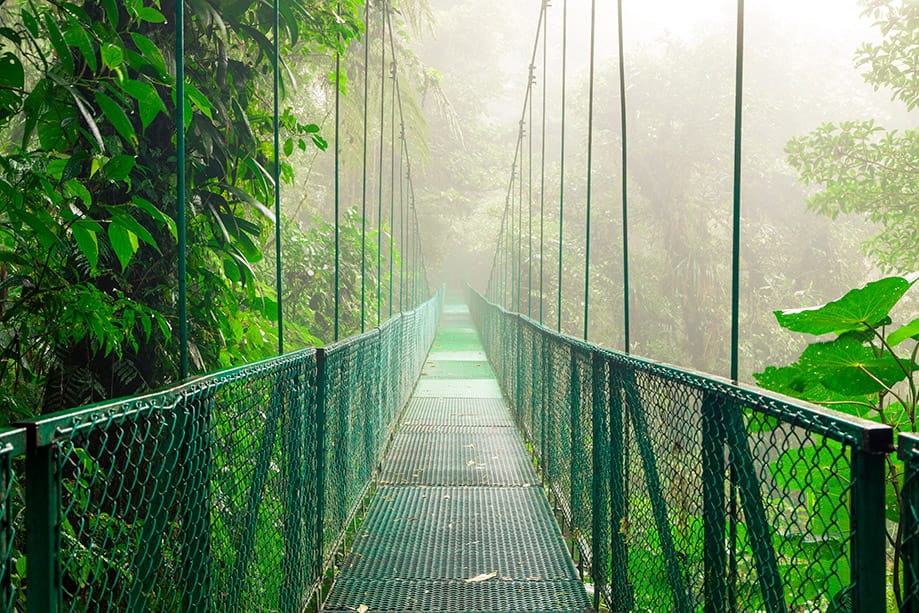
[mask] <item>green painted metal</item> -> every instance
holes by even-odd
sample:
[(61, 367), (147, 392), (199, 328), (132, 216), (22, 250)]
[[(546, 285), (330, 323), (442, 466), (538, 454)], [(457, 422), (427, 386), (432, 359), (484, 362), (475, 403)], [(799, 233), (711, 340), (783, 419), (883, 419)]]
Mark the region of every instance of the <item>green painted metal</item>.
[(362, 109), (363, 117), (362, 156), (361, 191), (361, 272), (360, 331), (365, 333), (366, 289), (366, 229), (367, 207), (367, 186), (368, 168), (367, 164), (368, 140), (369, 75), (370, 71), (369, 60), (369, 53), (370, 39), (369, 35), (370, 19), (370, 0), (365, 0), (363, 11), (363, 23), (364, 27), (363, 40), (364, 55), (363, 70), (364, 77), (363, 82), (363, 104)]
[(559, 206), (559, 240), (557, 286), (557, 305), (556, 309), (557, 317), (556, 331), (561, 333), (562, 317), (562, 295), (564, 228), (565, 152), (566, 104), (567, 80), (567, 55), (568, 19), (567, 0), (563, 0), (562, 35), (561, 98), (560, 131)]
[[(11, 483), (10, 459), (25, 452), (26, 508), (15, 513), (24, 517), (28, 575), (27, 599), (11, 590), (9, 548), (3, 594), (13, 610), (48, 611), (114, 610), (195, 611), (302, 611), (313, 598), (373, 479), (399, 414), (416, 381), (433, 338), (443, 298), (442, 291), (415, 311), (396, 315), (381, 327), (326, 348), (303, 350), (191, 380), (154, 393), (42, 416), (22, 423), (18, 429), (0, 433), (0, 478)], [(14, 535), (8, 497), (0, 515), (0, 542), (10, 543)]]
[(627, 144), (628, 140), (627, 123), (625, 74), (622, 0), (617, 0), (618, 53), (619, 69), (620, 124), (621, 154), (621, 176), (622, 226), (623, 280), (623, 312), (624, 350), (626, 354), (630, 353), (630, 285), (629, 262), (628, 219), (628, 153)]
[(273, 131), (273, 157), (272, 176), (274, 183), (275, 240), (275, 264), (278, 340), (278, 354), (284, 354), (284, 340), (282, 280), (282, 252), (281, 229), (282, 217), (280, 199), (280, 131), (279, 127), (280, 73), (280, 0), (274, 0), (273, 7), (273, 107), (272, 123)]
[(386, 66), (386, 5), (384, 1), (380, 7), (381, 62), (380, 69), (380, 104), (379, 127), (380, 131), (378, 168), (379, 180), (377, 219), (377, 281), (376, 304), (377, 318), (376, 325), (379, 326), (382, 320), (382, 256), (383, 232), (382, 221), (383, 217), (384, 165), (384, 157), (385, 145), (384, 141), (385, 129), (385, 86), (387, 73)]
[(187, 256), (186, 187), (185, 107), (184, 32), (184, 0), (176, 0), (174, 13), (175, 25), (175, 93), (176, 103), (175, 116), (176, 138), (176, 201), (177, 211), (176, 215), (178, 270), (178, 312), (180, 367), (180, 377), (184, 379), (189, 374), (188, 351), (187, 284)]
[(590, 18), (589, 75), (587, 146), (586, 185), (585, 253), (584, 293), (583, 302), (583, 339), (588, 340), (589, 304), (591, 233), (591, 214), (593, 143), (595, 72), (596, 1), (592, 0)]
[(742, 132), (743, 104), (743, 78), (744, 32), (744, 0), (737, 0), (736, 39), (735, 84), (734, 135), (733, 168), (733, 204), (732, 227), (732, 273), (731, 352), (730, 377), (733, 382), (738, 382), (739, 344), (739, 309), (740, 287), (741, 209)]
[(13, 459), (25, 452), (26, 432), (23, 428), (0, 428), (0, 557), (0, 606), (1, 611), (11, 611), (17, 595), (12, 580), (13, 566), (14, 562), (12, 552), (13, 544), (16, 534), (13, 511), (13, 486), (18, 476), (13, 467)]
[[(340, 167), (341, 148), (340, 131), (341, 116), (340, 109), (341, 85), (341, 50), (336, 48), (335, 74), (334, 119), (334, 139), (335, 143), (334, 156), (334, 250), (334, 281), (333, 285), (334, 299), (334, 341), (338, 342), (340, 335), (340, 217), (341, 194), (340, 185), (341, 178)], [(341, 14), (341, 2), (337, 2), (337, 13)]]
[[(511, 313), (470, 291), (470, 310), (513, 415), (532, 446), (545, 485), (555, 495), (555, 503), (582, 561), (588, 565), (606, 606), (612, 611), (757, 611), (827, 610), (858, 595), (862, 612), (885, 600), (885, 562), (884, 507), (883, 459), (892, 447), (892, 428), (708, 376), (606, 350), (546, 328), (518, 314)], [(906, 564), (910, 578), (919, 576), (915, 557)], [(917, 519), (905, 538), (916, 548)], [(907, 468), (907, 483), (919, 469), (919, 459)], [(737, 561), (733, 577), (730, 560)]]
[(899, 435), (897, 440), (898, 450), (898, 458), (903, 462), (904, 472), (901, 494), (901, 513), (903, 565), (903, 602), (901, 608), (902, 613), (919, 613), (919, 435), (903, 433)]

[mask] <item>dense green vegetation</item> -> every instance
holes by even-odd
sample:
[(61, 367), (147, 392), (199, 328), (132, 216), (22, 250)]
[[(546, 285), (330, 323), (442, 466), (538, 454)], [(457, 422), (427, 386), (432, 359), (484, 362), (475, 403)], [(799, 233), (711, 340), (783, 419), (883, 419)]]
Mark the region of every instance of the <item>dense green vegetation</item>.
[[(178, 378), (176, 189), (173, 2), (90, 0), (82, 3), (6, 2), (0, 9), (0, 387), (0, 422), (153, 388)], [(277, 349), (277, 299), (274, 283), (272, 105), (272, 3), (243, 0), (227, 5), (203, 1), (187, 2), (185, 35), (189, 323), (192, 370), (203, 372), (272, 355)], [(382, 24), (375, 20), (365, 37), (362, 1), (309, 0), (281, 4), (281, 171), (285, 332), (291, 349), (332, 339), (331, 306), (334, 233), (330, 224), (331, 201), (327, 194), (307, 187), (317, 155), (332, 161), (330, 116), (334, 97), (334, 52), (346, 54), (341, 75), (345, 117), (362, 103), (353, 74), (365, 72), (358, 51), (367, 37), (380, 53)], [(346, 335), (360, 329), (361, 240), (365, 240), (365, 283), (392, 282), (387, 271), (377, 280), (376, 227), (353, 212), (342, 215), (342, 330)], [(353, 142), (360, 137), (360, 123), (343, 123), (343, 157), (350, 166), (343, 191), (342, 209), (355, 208)], [(397, 49), (405, 49), (404, 22), (423, 22), (424, 5), (410, 3), (396, 15)], [(400, 73), (405, 104), (412, 109), (418, 64), (410, 55)], [(375, 291), (365, 295), (372, 322), (379, 308)], [(374, 3), (371, 14), (379, 21), (381, 3)], [(371, 169), (374, 182), (384, 172)], [(378, 86), (369, 103), (381, 97)]]

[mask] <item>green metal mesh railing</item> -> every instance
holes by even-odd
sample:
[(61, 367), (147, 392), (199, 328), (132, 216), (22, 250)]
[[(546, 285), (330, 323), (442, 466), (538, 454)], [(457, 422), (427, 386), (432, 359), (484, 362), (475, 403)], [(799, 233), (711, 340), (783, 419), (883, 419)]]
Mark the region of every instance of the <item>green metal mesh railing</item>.
[(619, 354), (551, 331), (524, 317), (507, 312), (470, 290), (471, 311), (488, 354), (517, 421), (531, 443), (545, 481), (564, 520), (576, 554), (611, 611), (821, 611), (876, 610), (885, 598), (884, 494), (883, 462), (892, 444), (892, 430), (887, 426), (816, 408), (718, 379)]
[[(400, 410), (409, 396), (432, 341), (443, 292), (414, 311), (398, 315), (380, 327), (327, 348), (309, 349), (202, 377), (156, 393), (53, 414), (21, 424), (24, 428), (0, 434), (0, 476), (4, 485), (2, 539), (5, 568), (2, 590), (4, 610), (27, 608), (34, 611), (135, 610), (300, 611), (310, 602), (372, 482)], [(10, 499), (11, 459), (26, 450), (24, 533), (14, 534)], [(10, 580), (12, 539), (24, 541), (28, 563), (27, 593), (13, 592)]]
[(13, 543), (16, 536), (13, 511), (15, 505), (14, 496), (14, 483), (17, 478), (13, 465), (13, 459), (22, 454), (25, 449), (25, 428), (6, 428), (0, 430), (0, 611), (11, 611), (17, 595), (17, 591), (12, 579), (13, 566), (15, 562), (13, 558)]
[(901, 492), (901, 502), (902, 558), (901, 562), (902, 568), (903, 587), (901, 611), (908, 612), (919, 611), (919, 435), (908, 433), (901, 433), (898, 437), (898, 455), (903, 464), (903, 480)]

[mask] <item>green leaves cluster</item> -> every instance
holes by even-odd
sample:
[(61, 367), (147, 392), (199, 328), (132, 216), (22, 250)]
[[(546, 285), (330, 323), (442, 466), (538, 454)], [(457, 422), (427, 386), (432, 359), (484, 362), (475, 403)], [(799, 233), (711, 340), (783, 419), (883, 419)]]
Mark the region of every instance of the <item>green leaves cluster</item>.
[[(850, 291), (837, 300), (812, 308), (776, 311), (775, 316), (781, 326), (790, 331), (828, 339), (811, 342), (793, 364), (780, 367), (771, 366), (754, 375), (760, 385), (771, 390), (892, 426), (895, 432), (916, 431), (919, 405), (919, 318), (900, 325), (894, 323), (891, 314), (907, 292), (919, 279), (919, 274), (886, 277)], [(900, 494), (902, 483), (902, 464), (892, 456), (888, 460), (886, 519), (898, 524), (900, 520)], [(788, 450), (773, 467), (777, 474), (782, 472), (782, 464), (810, 466), (810, 447)], [(902, 531), (894, 528), (888, 535), (894, 549), (894, 592), (899, 604), (901, 600), (899, 566)], [(818, 508), (816, 515), (817, 520), (825, 519)], [(817, 479), (832, 479), (832, 472)]]
[[(919, 130), (886, 130), (871, 120), (825, 123), (809, 134), (791, 140), (787, 146), (788, 161), (798, 170), (802, 182), (822, 188), (807, 201), (813, 211), (836, 218), (839, 214), (855, 214), (864, 216), (880, 226), (880, 232), (865, 245), (868, 253), (888, 272), (919, 269), (919, 243), (914, 239), (919, 233)], [(905, 104), (908, 110), (915, 110), (919, 104), (919, 68), (915, 58), (919, 56), (919, 4), (911, 0), (867, 0), (865, 14), (873, 18), (882, 36), (880, 43), (865, 43), (858, 50), (855, 61), (857, 67), (864, 68), (863, 78), (877, 90), (883, 88), (892, 92), (892, 98)]]
[[(138, 391), (176, 379), (178, 372), (176, 339), (177, 287), (174, 29), (169, 6), (157, 0), (93, 0), (57, 3), (24, 1), (6, 4), (0, 14), (0, 381), (0, 419), (7, 421), (42, 410), (48, 411)], [(185, 107), (189, 308), (192, 364), (200, 370), (260, 358), (275, 349), (277, 309), (272, 283), (264, 283), (258, 267), (275, 220), (271, 205), (274, 197), (271, 97), (266, 96), (273, 67), (272, 6), (259, 0), (237, 0), (231, 3), (194, 0), (186, 3)], [(282, 2), (281, 31), (282, 57), (297, 61), (308, 51), (344, 50), (360, 31), (357, 0), (308, 2)], [(294, 171), (287, 159), (296, 149), (327, 146), (316, 124), (295, 113), (292, 104), (282, 115), (282, 180), (292, 183)], [(282, 90), (290, 90), (292, 69), (282, 66)]]

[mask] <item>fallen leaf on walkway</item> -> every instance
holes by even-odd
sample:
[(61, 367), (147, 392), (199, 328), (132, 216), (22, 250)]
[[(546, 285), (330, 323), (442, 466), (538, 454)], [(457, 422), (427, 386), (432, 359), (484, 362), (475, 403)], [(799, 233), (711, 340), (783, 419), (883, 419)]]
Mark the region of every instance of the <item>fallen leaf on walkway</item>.
[(497, 571), (490, 572), (492, 573), (481, 574), (471, 578), (464, 579), (464, 582), (471, 583), (481, 582), (486, 580), (491, 579), (497, 576)]
[(367, 613), (370, 609), (368, 605), (362, 604), (360, 605), (359, 605), (357, 609), (357, 613)]

